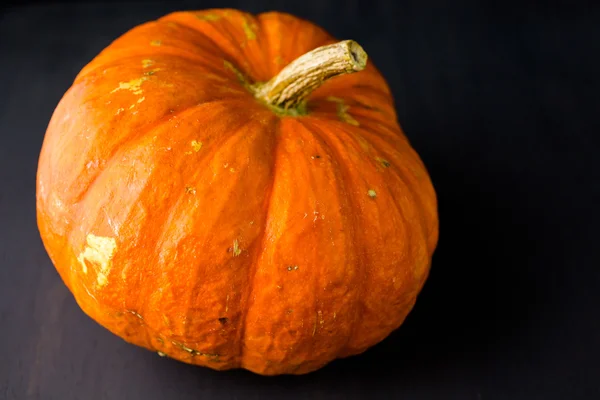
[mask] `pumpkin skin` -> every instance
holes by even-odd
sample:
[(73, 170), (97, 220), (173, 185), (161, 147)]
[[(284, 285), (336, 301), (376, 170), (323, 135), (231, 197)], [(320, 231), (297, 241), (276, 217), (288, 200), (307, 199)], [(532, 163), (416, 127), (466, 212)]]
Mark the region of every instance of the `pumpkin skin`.
[(272, 12), (255, 16), (235, 10), (218, 9), (195, 12), (178, 12), (139, 26), (121, 36), (84, 67), (58, 105), (50, 121), (40, 155), (37, 179), (37, 219), (41, 237), (51, 260), (84, 313), (126, 341), (181, 361), (220, 370), (242, 368), (265, 375), (310, 373), (337, 358), (358, 354), (384, 339), (404, 321), (427, 277), (438, 236), (437, 198), (426, 169), (399, 127), (389, 87), (370, 60), (363, 71), (330, 79), (308, 97), (306, 116), (279, 115), (253, 97), (240, 81), (240, 74), (255, 82), (267, 82), (289, 63), (314, 48), (337, 41), (321, 28), (290, 15)]

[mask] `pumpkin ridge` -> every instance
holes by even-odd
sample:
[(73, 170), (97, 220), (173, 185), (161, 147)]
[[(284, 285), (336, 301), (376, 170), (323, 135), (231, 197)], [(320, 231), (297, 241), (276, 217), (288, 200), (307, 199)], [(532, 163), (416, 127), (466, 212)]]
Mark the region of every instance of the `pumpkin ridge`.
[[(187, 49), (171, 45), (170, 46), (162, 45), (159, 47), (149, 47), (148, 45), (132, 44), (128, 46), (120, 48), (113, 48), (112, 44), (107, 47), (100, 53), (86, 64), (76, 76), (75, 81), (87, 76), (102, 68), (106, 68), (117, 67), (126, 61), (137, 58), (143, 59), (153, 57), (157, 55), (165, 57), (176, 57), (199, 63), (205, 66), (203, 61), (207, 54), (216, 59), (223, 58), (221, 55), (225, 56), (228, 55), (214, 40), (193, 27), (178, 21), (166, 21), (161, 18), (150, 22), (148, 24), (154, 23), (158, 31), (169, 23), (175, 23), (185, 30), (194, 35), (199, 35), (213, 46), (213, 49), (204, 48), (202, 44), (188, 38), (185, 39), (190, 42), (197, 48), (195, 52)], [(134, 27), (123, 35), (130, 35), (134, 37), (137, 33)], [(148, 50), (138, 54), (130, 55), (131, 53), (141, 49)], [(214, 55), (216, 49), (220, 54)], [(222, 72), (219, 68), (216, 71)]]
[(266, 13), (262, 13), (255, 16), (255, 20), (259, 28), (260, 36), (264, 43), (262, 52), (264, 57), (266, 57), (266, 61), (264, 59), (266, 71), (269, 76), (268, 79), (270, 79), (277, 73), (273, 73), (271, 64), (268, 60), (273, 60), (273, 52), (271, 40), (269, 35), (265, 33), (265, 19), (261, 17)]
[[(161, 254), (164, 250), (164, 239), (166, 235), (166, 230), (169, 229), (175, 217), (174, 214), (176, 208), (185, 197), (190, 195), (182, 190), (170, 201), (171, 205), (161, 221), (153, 221), (151, 225), (156, 225), (162, 227), (156, 235), (156, 241), (152, 247), (157, 249), (157, 254)], [(225, 135), (217, 141), (212, 143), (210, 152), (203, 147), (201, 158), (196, 160), (196, 164), (200, 165), (211, 159), (224, 145), (230, 142), (243, 140), (238, 136), (251, 121), (251, 120), (237, 124), (229, 135)], [(193, 182), (197, 179), (197, 175), (203, 171), (197, 167), (196, 173), (189, 177), (188, 181)], [(213, 104), (216, 102), (207, 102), (193, 107), (199, 107), (208, 104)], [(221, 113), (228, 113), (227, 109), (223, 109)], [(225, 102), (231, 101), (231, 99), (222, 101)], [(187, 330), (184, 335), (188, 335)]]
[(277, 153), (279, 145), (278, 133), (281, 128), (281, 118), (275, 117), (275, 124), (272, 129), (273, 134), (276, 139), (273, 151), (273, 161), (271, 182), (268, 193), (265, 194), (265, 215), (261, 227), (261, 232), (259, 236), (256, 240), (261, 244), (257, 246), (257, 250), (250, 268), (252, 271), (247, 272), (249, 277), (248, 282), (248, 287), (244, 302), (244, 311), (241, 318), (238, 340), (239, 344), (238, 357), (239, 361), (238, 363), (241, 368), (244, 365), (245, 351), (246, 320), (251, 306), (251, 299), (254, 288), (254, 284), (258, 262), (264, 250), (267, 237), (266, 232), (269, 219), (269, 210), (272, 197), (272, 190), (275, 184), (276, 176), (275, 172), (277, 165)]
[[(301, 123), (327, 147), (335, 161), (340, 173), (345, 179), (339, 180), (342, 186), (350, 204), (353, 210), (359, 210), (360, 208), (353, 195), (348, 190), (346, 181), (349, 175), (351, 175), (345, 162), (341, 156), (337, 148), (331, 144), (327, 134), (310, 119), (306, 118), (297, 119)], [(365, 276), (368, 275), (368, 266), (364, 258), (364, 245), (358, 240), (357, 235), (353, 233), (353, 245), (356, 252), (357, 261), (356, 267), (361, 270), (359, 275), (363, 278), (357, 280), (360, 286), (356, 292), (355, 305), (354, 304), (355, 313), (354, 320), (345, 344), (339, 348), (338, 354), (346, 354), (347, 347), (355, 333), (357, 325), (360, 323), (359, 316), (363, 307), (361, 300), (366, 284)], [(356, 213), (350, 213), (351, 223), (352, 227), (358, 227), (362, 225)], [(358, 228), (352, 228), (353, 232)]]
[(146, 136), (156, 129), (169, 122), (171, 117), (180, 116), (188, 112), (194, 112), (195, 108), (203, 105), (221, 101), (224, 102), (230, 101), (233, 99), (217, 99), (194, 105), (189, 107), (185, 107), (173, 113), (167, 113), (156, 120), (139, 129), (135, 134), (127, 137), (113, 145), (111, 150), (105, 158), (101, 168), (97, 170), (93, 177), (88, 183), (85, 188), (70, 200), (77, 205), (83, 201), (90, 188), (101, 175), (107, 170), (114, 159), (124, 146), (129, 145), (133, 142)]
[[(250, 119), (242, 123), (228, 136), (224, 137), (222, 141), (220, 141), (214, 145), (215, 151), (205, 155), (205, 158), (210, 158), (223, 146), (230, 142), (244, 140), (241, 136), (245, 128), (254, 120)], [(191, 303), (198, 294), (200, 288), (198, 276), (199, 276), (201, 268), (195, 268), (193, 281), (196, 283), (190, 291), (190, 294), (187, 301), (187, 304)], [(184, 337), (189, 338), (191, 337), (189, 330), (193, 324), (189, 323), (185, 325), (185, 328), (183, 334)], [(227, 202), (222, 202), (220, 209), (212, 210), (212, 213), (222, 213), (225, 209), (227, 205)], [(172, 211), (182, 198), (188, 194), (181, 192), (171, 208)], [(168, 218), (164, 221), (167, 222), (161, 225), (164, 227), (168, 227), (172, 216), (170, 212)], [(189, 307), (187, 307), (186, 319), (191, 322), (190, 314), (193, 310)], [(251, 291), (252, 284), (250, 279), (246, 290)], [(240, 322), (241, 330), (243, 330), (244, 324), (244, 317), (242, 317), (242, 321)], [(262, 234), (254, 240), (262, 242)], [(194, 175), (189, 181), (194, 181), (197, 175)], [(277, 122), (277, 119), (273, 116), (272, 120)], [(246, 312), (241, 315), (246, 315)]]
[[(278, 56), (282, 60), (285, 58), (291, 58), (290, 62), (304, 53), (324, 45), (335, 43), (335, 39), (321, 27), (316, 25), (310, 21), (282, 11), (266, 11), (256, 15), (256, 18), (262, 28), (261, 32), (266, 32), (265, 26), (269, 24), (275, 24), (286, 27), (293, 26), (294, 28), (292, 37), (286, 37), (282, 42), (296, 43), (299, 39), (298, 36), (302, 37), (308, 33), (311, 35), (311, 41), (312, 45), (308, 48), (304, 49), (304, 52), (298, 52), (293, 49), (294, 46), (283, 46), (279, 51), (275, 50), (276, 54), (273, 54), (274, 50), (274, 45), (272, 41), (268, 39), (267, 43), (269, 50), (268, 61), (269, 80), (276, 75), (290, 63), (278, 65), (273, 61), (273, 56)], [(316, 40), (317, 33), (322, 36), (320, 40)], [(290, 57), (289, 52), (298, 53)], [(304, 32), (304, 29), (309, 29), (309, 32)], [(268, 37), (274, 35), (264, 35)], [(287, 52), (281, 51), (286, 49)]]
[[(221, 24), (222, 32), (224, 36), (226, 35), (230, 43), (234, 47), (238, 47), (242, 55), (242, 59), (247, 63), (249, 68), (242, 67), (241, 69), (238, 64), (238, 69), (247, 77), (251, 78), (252, 83), (259, 81), (256, 76), (258, 75), (256, 69), (251, 67), (256, 64), (255, 60), (249, 59), (244, 48), (238, 44), (232, 33), (232, 29), (234, 30), (238, 28), (227, 18), (223, 18)], [(243, 12), (242, 16), (248, 24), (248, 18), (256, 19), (252, 14)], [(236, 59), (231, 54), (227, 54), (232, 59)], [(227, 53), (223, 48), (220, 49), (224, 52)]]
[[(178, 20), (177, 19), (173, 20), (168, 18), (166, 18), (170, 16), (166, 16), (166, 17), (160, 18), (154, 21), (159, 25), (166, 26), (170, 24), (175, 24), (180, 28), (189, 32), (195, 35), (200, 35), (210, 43), (214, 47), (211, 49), (205, 48), (201, 48), (201, 50), (207, 52), (209, 54), (215, 50), (217, 50), (222, 53), (223, 57), (229, 55), (210, 37), (184, 21)], [(202, 47), (200, 44), (198, 47)], [(193, 43), (196, 44), (196, 42)]]
[[(410, 202), (415, 205), (419, 211), (420, 226), (425, 239), (430, 236), (428, 218), (429, 211), (422, 206), (428, 203), (426, 199), (430, 194), (425, 192), (426, 189), (421, 188), (422, 183), (417, 178), (412, 170), (407, 166), (405, 161), (399, 160), (393, 164), (399, 171), (389, 167), (388, 171), (398, 179), (410, 194), (411, 198)], [(369, 130), (351, 126), (346, 130), (342, 130), (345, 135), (352, 136), (349, 131), (354, 131), (358, 134), (358, 130), (366, 134), (366, 138), (362, 133), (360, 136), (369, 143), (378, 154), (382, 154), (389, 160), (398, 159), (397, 155), (389, 149), (397, 146), (389, 141), (392, 135), (382, 135)], [(415, 167), (424, 169), (423, 173), (427, 173), (424, 164), (418, 155), (411, 147), (408, 139), (405, 135), (396, 133), (396, 137), (401, 140), (404, 153), (408, 153), (412, 156), (410, 162), (415, 164)]]
[[(391, 168), (387, 168), (385, 173), (392, 173), (396, 178), (398, 183), (402, 185), (402, 189), (393, 190), (388, 181), (383, 179), (386, 190), (386, 195), (391, 199), (390, 203), (399, 219), (404, 233), (405, 241), (403, 245), (412, 263), (417, 261), (418, 248), (423, 247), (428, 248), (426, 216), (426, 212), (421, 206), (426, 201), (425, 196), (418, 196), (411, 185), (418, 185), (418, 182), (406, 182), (404, 174)], [(330, 121), (332, 126), (327, 127), (326, 121), (318, 121), (325, 125), (319, 127), (327, 141), (332, 139), (341, 143), (353, 143), (352, 146), (360, 152), (361, 147), (354, 134), (361, 131), (361, 127), (347, 126), (341, 126), (334, 121)], [(414, 293), (420, 291), (428, 272), (422, 276), (416, 275), (423, 271), (414, 268), (406, 279), (414, 282), (408, 286), (416, 287), (413, 291), (404, 293), (402, 302), (394, 303), (399, 315), (406, 312), (409, 303), (413, 303), (417, 300), (412, 298)], [(410, 222), (405, 215), (404, 207), (395, 200), (398, 191), (409, 197), (407, 202), (418, 218), (418, 222)], [(379, 154), (383, 153), (392, 160), (396, 157), (390, 157), (391, 153), (380, 149), (369, 139), (369, 143)], [(366, 283), (362, 284), (359, 298), (363, 300)], [(407, 235), (408, 231), (416, 233), (417, 238)], [(399, 320), (393, 327), (394, 329), (403, 321)], [(360, 328), (360, 324), (356, 322), (355, 331)], [(402, 172), (411, 173), (403, 168)], [(354, 353), (358, 349), (349, 349)], [(380, 137), (374, 134), (380, 141)], [(365, 163), (369, 158), (365, 157)], [(345, 165), (345, 161), (340, 164)]]
[[(257, 23), (256, 18), (253, 14), (231, 9), (211, 9), (206, 11), (219, 12), (220, 18), (215, 21), (204, 21), (205, 24), (209, 24), (217, 29), (220, 33), (229, 43), (233, 47), (243, 56), (240, 58), (250, 66), (255, 63), (244, 51), (237, 40), (233, 37), (231, 29), (238, 28), (227, 17), (226, 12), (238, 13), (246, 18), (253, 18)], [(193, 24), (181, 18), (189, 15), (196, 18), (194, 13), (188, 12), (175, 12), (158, 19), (162, 22), (174, 22), (180, 25), (185, 26), (203, 37), (214, 45), (224, 55), (223, 60), (235, 60), (234, 64), (239, 64), (238, 56), (225, 48), (214, 40), (211, 36), (203, 31)], [(247, 68), (238, 68), (239, 69), (254, 82), (256, 81), (255, 71), (248, 71)]]
[[(337, 181), (338, 185), (336, 187), (340, 194), (340, 197), (346, 198), (350, 209), (355, 210), (359, 209), (358, 205), (352, 192), (348, 188), (348, 183), (350, 174), (340, 151), (332, 143), (328, 138), (327, 134), (317, 125), (312, 123), (315, 119), (299, 119), (300, 123), (319, 141), (333, 159), (332, 168), (337, 171), (342, 178)], [(355, 252), (356, 258), (356, 262), (354, 267), (358, 276), (363, 277), (367, 274), (367, 265), (363, 257), (364, 251), (364, 247), (359, 240), (357, 234), (358, 228), (361, 224), (357, 216), (356, 212), (348, 212), (349, 223), (346, 228), (352, 232), (352, 246)], [(354, 332), (354, 327), (358, 322), (358, 318), (356, 318), (362, 308), (360, 300), (364, 289), (365, 278), (359, 279), (356, 282), (360, 282), (358, 290), (356, 290), (353, 308), (355, 314), (346, 343), (337, 349), (336, 355), (343, 354), (346, 350), (347, 344), (351, 339)]]

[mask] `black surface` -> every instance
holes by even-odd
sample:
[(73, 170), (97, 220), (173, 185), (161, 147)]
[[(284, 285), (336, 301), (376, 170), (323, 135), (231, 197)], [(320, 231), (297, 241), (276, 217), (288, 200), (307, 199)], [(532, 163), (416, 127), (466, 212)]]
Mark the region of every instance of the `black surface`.
[(178, 9), (203, 9), (220, 4), (193, 1), (175, 4), (147, 3), (12, 6), (0, 13), (0, 399), (184, 399), (327, 398), (476, 399), (600, 399), (600, 258), (597, 251), (600, 195), (599, 152), (599, 89), (600, 7), (576, 2), (568, 7), (481, 2), (462, 7), (455, 3), (387, 1), (306, 2), (230, 1), (226, 5), (254, 12), (275, 9), (291, 12), (320, 24), (339, 38), (354, 38), (362, 44), (388, 80), (395, 95), (401, 125), (429, 168), (440, 199), (441, 236), (431, 276), (413, 312), (399, 331), (363, 355), (335, 362), (315, 373), (300, 377), (263, 378), (244, 371), (215, 372), (178, 363), (126, 344), (84, 316), (57, 275), (42, 246), (35, 223), (35, 176), (37, 159), (47, 123), (56, 104), (80, 68), (113, 39), (135, 25)]

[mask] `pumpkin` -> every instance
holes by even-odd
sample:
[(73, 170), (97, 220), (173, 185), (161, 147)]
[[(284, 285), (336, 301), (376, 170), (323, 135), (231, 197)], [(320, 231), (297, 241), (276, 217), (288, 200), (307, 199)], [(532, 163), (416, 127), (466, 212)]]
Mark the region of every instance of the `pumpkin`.
[(108, 46), (82, 69), (55, 109), (48, 126), (39, 158), (36, 189), (38, 229), (49, 257), (80, 308), (93, 320), (128, 342), (183, 362), (219, 370), (242, 368), (264, 375), (303, 374), (319, 369), (334, 359), (357, 355), (382, 340), (402, 324), (426, 280), (438, 236), (436, 195), (426, 169), (399, 126), (390, 89), (361, 46), (352, 40), (337, 41), (320, 27), (291, 15), (274, 12), (255, 15), (227, 8), (194, 12), (177, 12), (133, 28)]

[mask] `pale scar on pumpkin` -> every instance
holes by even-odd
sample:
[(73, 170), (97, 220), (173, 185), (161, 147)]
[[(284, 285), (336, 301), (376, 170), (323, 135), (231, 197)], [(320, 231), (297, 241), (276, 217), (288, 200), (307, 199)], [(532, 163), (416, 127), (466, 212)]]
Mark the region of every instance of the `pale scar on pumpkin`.
[(372, 198), (375, 198), (377, 195), (376, 191), (372, 189), (369, 189), (367, 192), (368, 196)]
[(163, 43), (159, 40), (152, 40), (150, 43), (151, 46), (159, 46)]
[(211, 13), (207, 13), (205, 14), (196, 14), (196, 18), (203, 21), (217, 21), (221, 19), (221, 16), (217, 14)]
[(177, 347), (193, 356), (199, 356), (214, 357), (218, 357), (221, 355), (214, 353), (204, 353), (194, 349), (188, 347), (183, 344), (183, 343), (175, 341), (171, 341), (172, 344)]
[(158, 351), (157, 354), (161, 357), (165, 357), (166, 355), (166, 354), (160, 351)]
[(203, 143), (200, 141), (192, 140), (191, 145), (193, 150), (196, 152), (200, 151), (201, 147), (202, 149)]
[(138, 318), (138, 319), (143, 320), (142, 314), (141, 316), (138, 312), (131, 310), (125, 310), (129, 313), (133, 315)]
[(290, 271), (295, 271), (299, 269), (299, 266), (297, 265), (291, 265), (287, 267), (287, 270)]
[[(192, 150), (195, 152), (199, 152), (201, 149), (203, 145), (204, 144), (200, 141), (192, 140), (191, 143)], [(193, 153), (191, 152), (193, 151), (188, 151), (184, 153), (188, 155)]]
[(87, 266), (86, 262), (96, 265), (98, 267), (97, 276), (97, 285), (101, 287), (107, 284), (108, 280), (107, 276), (112, 266), (112, 259), (115, 253), (117, 247), (115, 238), (97, 236), (91, 233), (87, 235), (86, 240), (87, 245), (83, 252), (78, 257), (78, 261), (81, 263), (83, 272), (87, 275)]
[(240, 255), (242, 250), (241, 249), (239, 245), (239, 243), (238, 239), (234, 239), (233, 244), (233, 256), (236, 257)]
[(340, 120), (354, 126), (360, 126), (359, 122), (351, 116), (348, 112), (350, 106), (346, 105), (344, 100), (340, 98), (333, 96), (328, 96), (325, 100), (336, 103), (337, 111), (337, 115)]
[[(148, 80), (150, 76), (156, 72), (161, 70), (161, 68), (155, 68), (151, 70), (144, 72), (142, 77), (131, 80), (127, 82), (119, 82), (119, 86), (111, 91), (111, 94), (116, 92), (120, 90), (127, 90), (131, 91), (135, 95), (141, 95), (143, 92), (142, 83)], [(154, 64), (154, 61), (149, 59), (143, 59), (142, 62), (142, 67), (147, 68)], [(144, 101), (146, 97), (142, 97), (137, 100), (138, 104)], [(135, 107), (135, 103), (128, 108), (131, 109)], [(117, 110), (117, 115), (121, 112)]]
[(115, 114), (115, 115), (119, 115), (120, 113), (124, 111), (124, 108), (120, 107), (122, 108), (117, 109), (117, 110)]
[[(142, 69), (146, 69), (154, 65), (154, 60), (149, 59), (145, 59), (143, 60), (142, 61)], [(162, 70), (162, 68), (155, 68), (153, 69), (148, 71), (144, 71), (143, 75), (146, 77), (153, 75), (157, 72)]]
[(196, 194), (196, 189), (194, 187), (190, 186), (186, 186), (185, 191), (187, 194), (191, 194), (192, 195)]
[(120, 82), (118, 87), (112, 90), (111, 93), (114, 93), (120, 90), (128, 90), (137, 95), (141, 94), (143, 91), (141, 87), (142, 83), (148, 79), (146, 77), (142, 77), (140, 78), (133, 79), (127, 82)]

